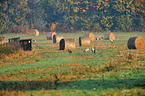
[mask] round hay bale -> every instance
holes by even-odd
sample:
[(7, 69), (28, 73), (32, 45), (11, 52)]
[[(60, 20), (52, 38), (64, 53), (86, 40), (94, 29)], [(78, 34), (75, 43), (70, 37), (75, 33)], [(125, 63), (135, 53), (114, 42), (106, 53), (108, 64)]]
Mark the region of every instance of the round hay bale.
[(39, 36), (39, 31), (35, 29), (29, 29), (29, 31), (28, 31), (31, 36)]
[(62, 35), (53, 35), (53, 43), (60, 43), (60, 40), (64, 38)]
[(104, 35), (104, 39), (107, 40), (115, 40), (115, 35), (112, 33), (107, 33)]
[(143, 37), (139, 36), (135, 37), (130, 37), (128, 41), (127, 45), (129, 49), (144, 49), (145, 47), (145, 39)]
[(75, 43), (74, 39), (66, 38), (64, 40), (64, 38), (60, 40), (60, 45), (59, 43), (60, 50), (67, 50), (68, 49), (68, 45), (70, 50), (74, 50), (75, 48)]
[(79, 37), (79, 46), (87, 46), (91, 44), (91, 42), (89, 37)]
[(56, 35), (56, 32), (48, 32), (47, 35), (47, 40), (53, 40), (53, 35)]
[(88, 33), (83, 36), (88, 37), (90, 37), (88, 38), (92, 41), (94, 41), (94, 34), (92, 33)]

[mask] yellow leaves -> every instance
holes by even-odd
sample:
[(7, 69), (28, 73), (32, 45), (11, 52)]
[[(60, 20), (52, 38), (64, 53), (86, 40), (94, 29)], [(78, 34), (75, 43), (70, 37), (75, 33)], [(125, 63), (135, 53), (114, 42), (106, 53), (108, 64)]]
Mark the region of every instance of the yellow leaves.
[(74, 19), (72, 19), (69, 21), (73, 24), (75, 22)]
[(85, 5), (86, 4), (90, 3), (88, 1), (84, 1)]
[(68, 0), (69, 3), (73, 4), (74, 2), (72, 0)]
[(102, 4), (105, 4), (104, 0), (103, 2), (102, 0)]
[(7, 14), (0, 12), (1, 16), (0, 20), (0, 24), (1, 28), (0, 26), (0, 32), (2, 32), (7, 26), (8, 21), (9, 23), (9, 19)]
[(130, 0), (129, 3), (129, 5), (131, 5), (133, 1), (134, 0)]
[(102, 0), (98, 0), (98, 4), (97, 9), (98, 11), (98, 9), (101, 5)]
[(145, 13), (145, 11), (141, 11), (144, 13)]
[(131, 11), (134, 12), (135, 12), (135, 7), (132, 7)]
[(75, 7), (74, 10), (74, 12), (78, 12), (79, 8), (77, 7)]
[(126, 9), (126, 12), (129, 13), (130, 13), (130, 10)]
[(12, 8), (8, 10), (10, 11), (8, 12), (13, 13), (14, 11), (14, 9)]
[(52, 23), (50, 28), (53, 32), (54, 31), (58, 23)]
[(122, 0), (118, 0), (121, 2), (122, 2)]
[(102, 28), (101, 28), (99, 23), (95, 23), (93, 27), (93, 29), (98, 30), (102, 30)]
[(74, 12), (78, 12), (78, 10), (74, 10)]
[(129, 8), (129, 5), (125, 6), (128, 8)]
[(83, 8), (83, 12), (86, 12), (85, 8), (84, 10)]
[(107, 11), (108, 10), (104, 10), (105, 14)]
[(80, 2), (74, 2), (74, 4), (78, 5)]
[(108, 28), (109, 28), (113, 25), (112, 18), (111, 16), (103, 16), (102, 18), (104, 19), (100, 20), (102, 25), (103, 25)]
[(89, 9), (87, 6), (86, 9)]
[(8, 4), (6, 0), (3, 5), (2, 3), (2, 7), (5, 12), (8, 7)]
[(25, 2), (27, 6), (27, 2), (26, 1), (22, 1), (21, 0), (20, 5), (25, 5)]
[(126, 5), (127, 8), (131, 7), (132, 4), (133, 6), (132, 1), (132, 0), (130, 2), (126, 2), (127, 6)]
[(97, 9), (98, 10), (100, 6), (97, 6), (96, 10)]
[(99, 10), (101, 10), (105, 7), (100, 7)]

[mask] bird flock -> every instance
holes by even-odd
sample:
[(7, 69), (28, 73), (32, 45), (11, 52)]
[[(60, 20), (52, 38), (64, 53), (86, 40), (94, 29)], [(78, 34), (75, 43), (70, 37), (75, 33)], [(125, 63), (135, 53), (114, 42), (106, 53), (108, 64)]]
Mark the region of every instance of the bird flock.
[[(91, 49), (94, 54), (95, 52), (96, 54), (97, 50), (93, 48), (93, 45)], [(84, 52), (86, 52), (90, 50), (90, 48), (88, 48), (83, 51)], [(68, 47), (68, 52), (71, 53), (73, 52), (69, 49), (69, 44)]]
[[(92, 46), (91, 50), (94, 54), (95, 53), (98, 51)], [(101, 40), (105, 38), (98, 36), (100, 37), (96, 38), (96, 40)], [(90, 51), (90, 48), (86, 48), (83, 52), (85, 52)], [(71, 51), (68, 44), (68, 52), (71, 53), (72, 53), (72, 49)], [(110, 39), (110, 42), (113, 43), (113, 40)]]
[[(96, 54), (97, 50), (93, 48), (93, 45), (91, 49), (94, 54), (95, 52)], [(90, 50), (90, 48), (88, 48), (83, 51), (86, 52)]]

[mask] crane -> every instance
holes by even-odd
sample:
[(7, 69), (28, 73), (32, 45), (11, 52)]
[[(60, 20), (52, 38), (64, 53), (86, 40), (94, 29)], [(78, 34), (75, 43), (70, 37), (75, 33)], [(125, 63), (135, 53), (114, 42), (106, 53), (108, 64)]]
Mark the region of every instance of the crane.
[(69, 49), (69, 44), (68, 47), (68, 52), (71, 53), (73, 52)]
[(95, 53), (96, 53), (96, 51), (93, 47), (92, 45), (92, 52)]
[(85, 52), (89, 51), (89, 48), (88, 48), (83, 51)]
[(113, 43), (113, 40), (110, 40), (111, 43)]

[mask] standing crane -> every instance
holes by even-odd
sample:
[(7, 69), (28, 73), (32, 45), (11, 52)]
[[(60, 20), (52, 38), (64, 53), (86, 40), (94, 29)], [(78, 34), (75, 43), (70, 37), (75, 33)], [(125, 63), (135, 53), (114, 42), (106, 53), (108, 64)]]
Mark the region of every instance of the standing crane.
[(113, 43), (113, 40), (110, 40), (111, 43)]
[(93, 47), (92, 45), (92, 52), (95, 53), (96, 53), (96, 51)]
[(71, 53), (73, 52), (69, 49), (69, 44), (68, 47), (68, 52)]
[(89, 48), (88, 48), (83, 51), (86, 52), (90, 50)]

